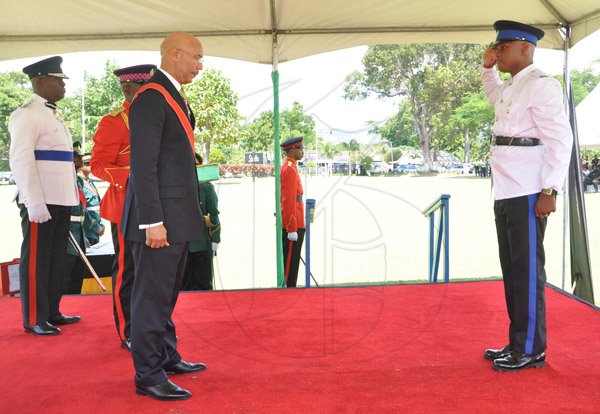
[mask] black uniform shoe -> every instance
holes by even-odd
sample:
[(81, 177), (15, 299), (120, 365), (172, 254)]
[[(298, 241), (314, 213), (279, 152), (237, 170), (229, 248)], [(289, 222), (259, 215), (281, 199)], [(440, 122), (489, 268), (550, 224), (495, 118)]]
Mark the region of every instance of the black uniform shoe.
[(484, 358), (488, 360), (493, 360), (501, 358), (504, 358), (508, 356), (515, 351), (510, 343), (503, 348), (501, 349), (487, 349), (484, 353)]
[(527, 355), (514, 352), (505, 358), (493, 360), (493, 368), (498, 371), (519, 371), (524, 369), (542, 367), (546, 365), (545, 357), (545, 352), (539, 353), (541, 354)]
[(131, 351), (131, 342), (129, 338), (124, 341), (121, 342), (121, 348), (122, 348), (128, 351)]
[(181, 360), (176, 364), (165, 368), (166, 374), (185, 374), (200, 371), (206, 370), (206, 365), (203, 363), (192, 363)]
[(168, 380), (152, 386), (136, 385), (136, 393), (139, 395), (146, 395), (157, 400), (182, 400), (190, 398), (192, 395), (189, 391), (180, 387)]
[(58, 315), (51, 317), (48, 321), (54, 325), (63, 325), (72, 324), (80, 321), (82, 317), (78, 316), (67, 316), (62, 314), (58, 314)]
[(42, 336), (57, 335), (61, 333), (60, 329), (47, 322), (44, 322), (34, 326), (30, 326), (24, 325), (24, 329), (26, 333), (33, 333)]

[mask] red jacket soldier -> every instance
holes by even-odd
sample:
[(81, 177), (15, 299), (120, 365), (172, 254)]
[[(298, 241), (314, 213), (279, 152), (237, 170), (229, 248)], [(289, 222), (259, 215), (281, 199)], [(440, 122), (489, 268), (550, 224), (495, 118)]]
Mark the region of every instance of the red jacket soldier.
[(93, 174), (109, 183), (109, 187), (101, 202), (100, 209), (100, 216), (111, 222), (111, 226), (115, 255), (112, 271), (113, 299), (113, 307), (116, 326), (123, 348), (130, 349), (130, 301), (134, 277), (134, 270), (130, 247), (119, 230), (130, 170), (130, 148), (129, 115), (130, 104), (135, 94), (142, 84), (150, 78), (156, 69), (155, 65), (139, 65), (120, 69), (113, 71), (119, 78), (125, 99), (122, 106), (102, 118), (93, 139), (94, 143), (91, 160), (91, 169)]
[(285, 277), (287, 287), (296, 287), (302, 243), (304, 238), (305, 228), (304, 214), (303, 191), (301, 180), (297, 170), (297, 161), (303, 158), (303, 137), (295, 137), (287, 140), (280, 145), (286, 154), (286, 158), (280, 170), (281, 190), (282, 230)]

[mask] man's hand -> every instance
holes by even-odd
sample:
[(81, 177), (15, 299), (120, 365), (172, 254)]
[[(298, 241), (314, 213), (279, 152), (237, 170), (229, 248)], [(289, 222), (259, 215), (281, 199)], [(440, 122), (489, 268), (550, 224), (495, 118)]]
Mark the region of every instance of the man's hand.
[(298, 239), (298, 233), (296, 232), (289, 232), (287, 236), (289, 241), (297, 241)]
[(205, 215), (204, 218), (204, 222), (206, 227), (209, 228), (215, 227), (215, 224), (212, 223), (209, 215)]
[(103, 236), (105, 232), (105, 227), (104, 225), (100, 225), (99, 230), (98, 232), (99, 236)]
[(166, 247), (170, 245), (167, 240), (167, 233), (166, 229), (163, 224), (147, 228), (146, 229), (146, 245), (151, 248), (159, 248)]
[(496, 53), (495, 49), (492, 49), (492, 43), (490, 43), (486, 49), (483, 54), (483, 65), (485, 68), (489, 68), (493, 67), (496, 63)]
[(44, 223), (48, 221), (52, 218), (47, 207), (45, 203), (40, 203), (27, 208), (29, 219), (30, 222), (39, 223)]
[(549, 214), (556, 211), (556, 195), (549, 195), (541, 193), (540, 194), (537, 201), (535, 207), (535, 214), (538, 219), (542, 219), (547, 218)]
[(219, 247), (219, 243), (212, 242), (212, 246), (211, 244), (212, 250), (215, 254), (216, 253)]

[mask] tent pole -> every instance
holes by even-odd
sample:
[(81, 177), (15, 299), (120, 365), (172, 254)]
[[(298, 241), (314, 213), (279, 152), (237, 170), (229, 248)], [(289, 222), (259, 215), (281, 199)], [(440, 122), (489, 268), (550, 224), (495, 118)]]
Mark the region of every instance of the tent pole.
[[(573, 289), (573, 294), (589, 302), (594, 304), (594, 296), (591, 269), (587, 223), (582, 177), (575, 104), (568, 66), (568, 55), (565, 53), (565, 66), (564, 77), (567, 94), (568, 113), (573, 133), (573, 145), (565, 195), (565, 202), (569, 204), (565, 209), (565, 216), (569, 226), (565, 226), (565, 237), (567, 229), (569, 231), (570, 265), (571, 285)], [(571, 28), (566, 26), (565, 41), (565, 52), (570, 44)]]
[[(563, 199), (563, 231), (562, 262), (562, 283), (561, 288), (565, 291), (567, 268), (567, 251), (568, 247), (567, 240), (567, 235), (570, 235), (569, 224), (570, 219), (569, 208), (569, 192), (568, 190), (570, 185), (569, 174), (567, 174)], [(570, 30), (568, 27), (565, 31), (564, 42), (564, 58), (563, 71), (564, 87), (563, 91), (565, 99), (564, 100), (567, 113), (569, 113), (569, 99), (572, 99), (568, 90), (570, 83), (569, 56), (569, 50)]]
[(280, 138), (279, 111), (279, 83), (278, 60), (278, 51), (277, 34), (275, 33), (273, 37), (272, 60), (273, 105), (274, 153), (275, 196), (276, 226), (276, 255), (277, 287), (285, 287), (285, 283), (283, 261), (282, 220), (281, 214), (280, 191), (280, 173), (281, 161)]

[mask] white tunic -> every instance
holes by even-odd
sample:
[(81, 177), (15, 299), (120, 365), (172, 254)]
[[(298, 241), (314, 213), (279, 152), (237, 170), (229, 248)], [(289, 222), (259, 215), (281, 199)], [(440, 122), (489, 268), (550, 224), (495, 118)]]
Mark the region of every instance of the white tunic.
[(552, 188), (558, 191), (562, 189), (569, 166), (573, 137), (569, 121), (566, 114), (561, 87), (558, 81), (531, 65), (503, 83), (495, 68), (481, 68), (482, 80), (485, 93), (489, 101), (495, 108), (495, 121), (492, 133), (497, 136), (538, 138), (543, 145), (530, 147), (516, 146), (492, 146), (490, 163), (492, 170), (493, 187), (496, 200), (511, 198), (538, 193), (544, 188)]
[(9, 129), (11, 137), (10, 152), (9, 158), (11, 170), (19, 191), (19, 203), (23, 203), (27, 207), (41, 203), (68, 206), (78, 205), (79, 201), (73, 161), (52, 161), (35, 159), (34, 150), (73, 151), (71, 136), (64, 122), (58, 112), (46, 106), (46, 99), (34, 94), (31, 100), (22, 105), (12, 113), (9, 122)]

